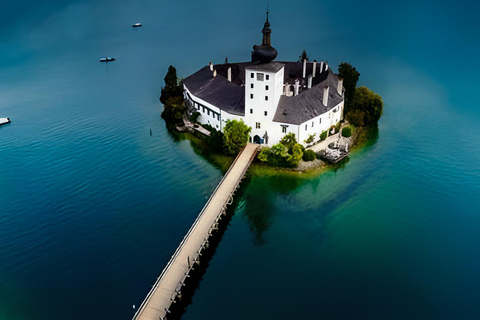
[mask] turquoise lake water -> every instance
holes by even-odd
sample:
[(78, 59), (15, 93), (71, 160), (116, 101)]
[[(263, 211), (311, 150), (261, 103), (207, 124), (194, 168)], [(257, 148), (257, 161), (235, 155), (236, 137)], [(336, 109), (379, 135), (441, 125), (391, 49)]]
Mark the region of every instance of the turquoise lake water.
[[(331, 3), (270, 1), (272, 44), (279, 50), (279, 60), (296, 60), (304, 48), (312, 59), (327, 60), (334, 70), (341, 61), (351, 62), (361, 73), (360, 82), (381, 95), (385, 105), (377, 137), (352, 154), (344, 167), (305, 179), (304, 175), (253, 175), (240, 198), (229, 225), (183, 319), (477, 319), (480, 282), (480, 157), (478, 85), (478, 5), (460, 1), (435, 4), (409, 1), (395, 4), (376, 1)], [(0, 30), (0, 117), (10, 117), (13, 122), (0, 128), (0, 319), (131, 319), (134, 305), (139, 305), (223, 175), (222, 167), (208, 161), (188, 140), (177, 139), (166, 131), (158, 99), (168, 65), (176, 66), (179, 76), (187, 76), (211, 62), (248, 61), (253, 44), (260, 43), (266, 3), (215, 1), (173, 3), (158, 1), (46, 1), (39, 3), (23, 0), (3, 5), (0, 14), (5, 27)], [(97, 61), (105, 55), (118, 59), (107, 66)], [(129, 27), (142, 21), (142, 29)]]

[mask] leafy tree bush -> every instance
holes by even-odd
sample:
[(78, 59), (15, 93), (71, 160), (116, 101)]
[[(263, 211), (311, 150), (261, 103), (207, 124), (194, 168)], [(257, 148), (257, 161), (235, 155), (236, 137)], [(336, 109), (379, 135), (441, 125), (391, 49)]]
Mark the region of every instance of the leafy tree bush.
[(357, 127), (362, 127), (365, 125), (364, 118), (364, 113), (360, 110), (352, 110), (354, 111), (350, 111), (347, 115), (346, 118), (348, 122)]
[(218, 152), (222, 152), (223, 150), (223, 133), (212, 126), (208, 124), (204, 124), (201, 126), (210, 131), (210, 136), (206, 137), (205, 140), (214, 150)]
[(352, 132), (351, 127), (349, 126), (345, 127), (342, 130), (342, 136), (347, 138), (351, 136)]
[(355, 107), (354, 105), (355, 110), (360, 110), (363, 114), (363, 121), (366, 126), (373, 126), (377, 124), (379, 120), (383, 113), (383, 101), (381, 97), (377, 94), (367, 88), (368, 87), (363, 86), (356, 89), (355, 102), (354, 100)]
[(306, 161), (311, 161), (315, 160), (316, 156), (314, 151), (310, 149), (306, 150), (303, 154), (303, 160)]
[(335, 125), (333, 125), (329, 127), (328, 132), (328, 136), (330, 136), (333, 134), (331, 133), (333, 128), (334, 132), (335, 132)]
[(310, 143), (314, 142), (316, 135), (316, 133), (309, 135), (309, 137), (305, 140), (303, 141), (307, 144), (311, 144)]
[(300, 60), (298, 61), (303, 62), (304, 60), (309, 61), (309, 59), (305, 49), (304, 49), (302, 53), (299, 57)]
[(235, 154), (239, 152), (241, 148), (242, 148), (247, 144), (249, 135), (251, 131), (251, 127), (247, 126), (241, 119), (240, 121), (234, 120), (228, 120), (224, 128), (224, 133), (223, 140), (224, 146), (226, 153), (231, 154)]
[(270, 148), (267, 147), (263, 147), (260, 152), (257, 156), (258, 159), (263, 162), (268, 162), (270, 154), (271, 154)]
[(169, 98), (179, 96), (183, 96), (183, 86), (182, 81), (178, 81), (175, 67), (170, 65), (167, 73), (164, 79), (165, 83), (165, 87), (161, 87), (161, 93), (160, 100), (162, 104), (166, 104)]
[(322, 131), (321, 135), (320, 133), (320, 138), (321, 140), (325, 140), (327, 138), (328, 134), (328, 132), (326, 131)]
[(169, 124), (181, 123), (183, 118), (186, 111), (185, 103), (184, 105), (183, 100), (183, 96), (179, 96), (173, 97), (168, 98), (164, 105), (164, 109), (161, 115), (164, 120)]
[(298, 143), (294, 145), (292, 149), (292, 154), (289, 154), (287, 158), (287, 162), (290, 167), (296, 167), (302, 158), (303, 156), (302, 147), (303, 146)]
[(265, 162), (272, 166), (283, 167), (296, 167), (302, 158), (303, 154), (302, 149), (300, 144), (296, 144), (292, 147), (292, 151), (293, 152), (289, 153), (288, 148), (284, 145), (280, 143), (274, 145), (270, 148), (266, 147), (262, 148), (262, 149), (258, 155), (258, 159), (263, 162)]
[(280, 141), (279, 143), (287, 147), (290, 153), (292, 150), (294, 145), (297, 144), (295, 133), (289, 132), (291, 133), (286, 134)]
[(343, 62), (338, 66), (339, 73), (339, 77), (343, 79), (343, 85), (345, 89), (345, 96), (344, 113), (347, 114), (353, 109), (356, 92), (356, 85), (359, 79), (360, 74), (350, 63)]
[(341, 124), (339, 121), (335, 126), (335, 133), (338, 133), (340, 130)]
[(197, 121), (201, 114), (199, 112), (195, 111), (190, 117), (190, 121), (193, 123), (197, 123)]

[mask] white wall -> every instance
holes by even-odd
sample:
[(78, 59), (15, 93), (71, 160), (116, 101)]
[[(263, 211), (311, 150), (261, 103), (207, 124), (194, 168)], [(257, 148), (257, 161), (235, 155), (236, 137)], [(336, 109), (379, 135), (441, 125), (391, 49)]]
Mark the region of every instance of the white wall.
[(200, 115), (197, 121), (202, 124), (208, 124), (219, 130), (221, 129), (221, 114), (223, 111), (219, 108), (197, 97), (190, 93), (188, 89), (184, 85), (184, 95), (185, 99), (190, 99), (187, 97), (191, 97), (191, 101), (194, 106), (196, 110)]
[[(278, 143), (275, 137), (277, 136), (277, 130), (281, 130), (280, 124), (274, 124), (273, 120), (280, 97), (283, 92), (283, 88), (284, 68), (282, 67), (278, 72), (268, 72), (261, 70), (247, 68), (245, 71), (245, 123), (252, 128), (251, 135), (252, 140), (257, 135), (262, 139), (267, 131), (268, 136), (268, 145), (272, 146), (272, 142)], [(263, 80), (258, 80), (258, 74), (263, 74)], [(253, 73), (253, 79), (251, 75)], [(259, 129), (257, 125), (259, 123)]]

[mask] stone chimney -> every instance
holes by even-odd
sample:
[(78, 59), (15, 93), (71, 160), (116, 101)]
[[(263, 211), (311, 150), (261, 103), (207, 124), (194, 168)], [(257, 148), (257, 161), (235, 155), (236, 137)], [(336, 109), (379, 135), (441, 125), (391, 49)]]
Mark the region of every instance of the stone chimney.
[(209, 62), (210, 71), (214, 72), (213, 71), (213, 66), (212, 62)]
[(229, 67), (227, 73), (227, 78), (230, 83), (231, 81), (231, 67)]
[(300, 84), (298, 79), (296, 79), (295, 82), (294, 94), (296, 97), (299, 93), (299, 90)]
[(286, 96), (290, 96), (290, 86), (288, 83), (285, 87), (285, 94)]
[(312, 86), (312, 83), (313, 77), (314, 76), (310, 75), (308, 77), (308, 88), (309, 90)]
[(303, 64), (303, 78), (307, 77), (306, 76), (306, 59), (304, 59)]
[(340, 96), (342, 96), (343, 92), (343, 79), (339, 77), (338, 80), (337, 91)]
[(323, 105), (326, 106), (327, 106), (328, 102), (329, 87), (327, 86), (324, 87), (323, 98)]
[(320, 73), (324, 72), (323, 71), (324, 62), (322, 59), (320, 66)]
[(314, 78), (316, 75), (316, 66), (317, 62), (318, 61), (314, 60), (313, 65), (313, 70), (312, 77)]
[(217, 72), (215, 68), (213, 71), (213, 77), (216, 77), (217, 76)]
[(325, 66), (325, 71), (328, 71), (328, 61), (326, 61)]

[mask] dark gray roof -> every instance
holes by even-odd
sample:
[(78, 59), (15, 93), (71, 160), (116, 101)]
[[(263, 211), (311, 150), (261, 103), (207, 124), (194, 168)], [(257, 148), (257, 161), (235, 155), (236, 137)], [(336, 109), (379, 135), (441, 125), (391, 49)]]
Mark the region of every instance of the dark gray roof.
[(279, 71), (283, 66), (284, 68), (284, 64), (276, 62), (270, 62), (268, 63), (254, 64), (246, 67), (246, 69), (252, 70), (265, 71), (271, 72), (275, 72)]
[[(332, 109), (342, 101), (344, 98), (337, 93), (338, 77), (330, 69), (323, 74), (328, 75), (325, 80), (315, 85), (310, 89), (304, 91), (295, 96), (289, 97), (285, 96), (281, 96), (273, 121), (298, 125), (318, 116)], [(324, 88), (327, 84), (329, 88), (328, 106), (323, 106), (323, 98)]]
[[(333, 108), (344, 99), (337, 92), (338, 76), (333, 74), (330, 68), (325, 73), (325, 66), (320, 70), (321, 62), (316, 63), (316, 76), (313, 80), (312, 89), (304, 90), (306, 83), (303, 77), (303, 62), (277, 62), (273, 62), (261, 64), (252, 62), (217, 64), (213, 66), (217, 73), (215, 79), (208, 65), (195, 73), (184, 79), (184, 84), (193, 95), (229, 113), (244, 116), (245, 112), (245, 69), (263, 70), (275, 72), (284, 67), (284, 83), (294, 84), (296, 79), (300, 79), (300, 95), (293, 97), (281, 96), (274, 121), (295, 124), (300, 124)], [(323, 88), (328, 82), (329, 88), (329, 102), (327, 107), (323, 106)], [(313, 62), (307, 62), (306, 72), (307, 76), (313, 73)], [(227, 81), (228, 68), (231, 68), (232, 82)]]
[(190, 76), (184, 79), (184, 84), (193, 95), (231, 114), (244, 116), (245, 112), (245, 89), (244, 87), (229, 81), (224, 77), (218, 75), (214, 77), (208, 66), (206, 66)]

